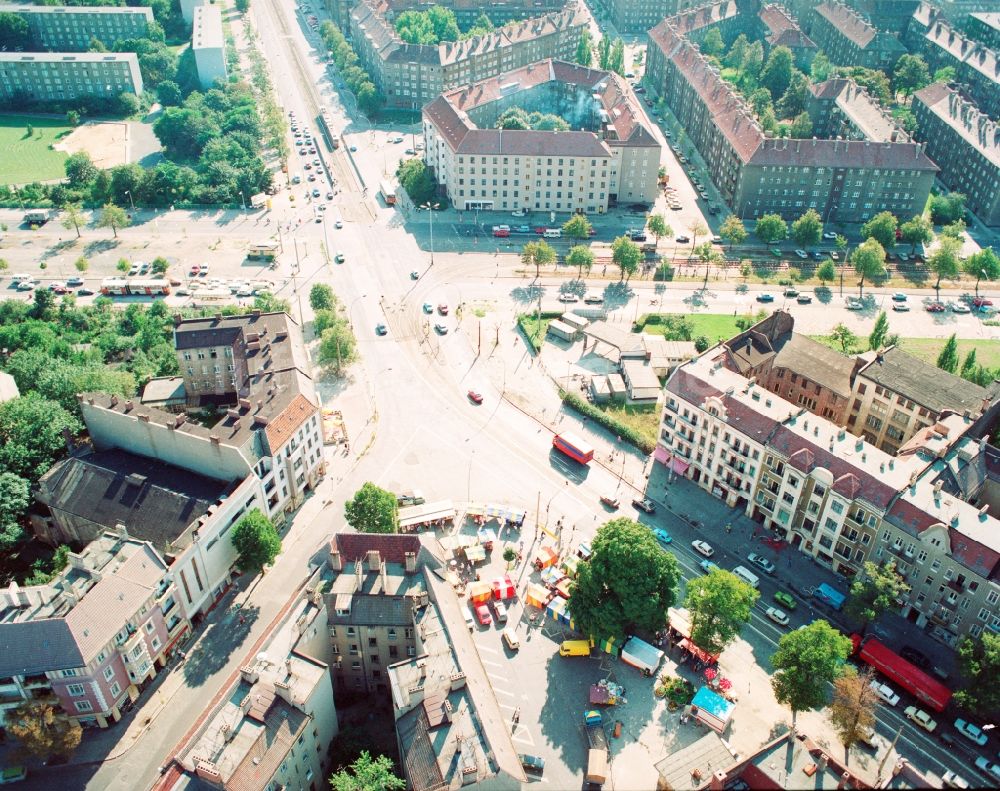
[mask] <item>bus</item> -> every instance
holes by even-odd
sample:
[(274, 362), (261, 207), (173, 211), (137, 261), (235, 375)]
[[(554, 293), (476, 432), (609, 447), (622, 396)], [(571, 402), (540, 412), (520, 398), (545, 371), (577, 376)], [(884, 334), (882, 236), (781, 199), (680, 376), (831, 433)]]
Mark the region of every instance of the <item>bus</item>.
[(112, 296), (166, 296), (170, 294), (170, 286), (168, 280), (146, 279), (130, 279), (119, 277), (112, 277), (102, 280), (100, 288), (101, 295)]
[(863, 640), (858, 634), (852, 634), (851, 639), (858, 658), (873, 667), (889, 679), (913, 695), (926, 706), (938, 712), (944, 711), (952, 696), (950, 689), (914, 665), (892, 651), (875, 638), (870, 636)]
[(321, 133), (328, 147), (332, 150), (336, 150), (339, 146), (339, 141), (338, 136), (333, 128), (333, 124), (327, 109), (323, 109), (317, 118), (317, 122)]
[(552, 441), (553, 447), (577, 462), (586, 465), (593, 459), (594, 453), (593, 447), (580, 437), (571, 433), (564, 433), (555, 435)]
[(380, 193), (385, 201), (386, 204), (390, 206), (395, 205), (396, 201), (396, 195), (394, 189), (389, 181), (384, 180), (380, 182)]

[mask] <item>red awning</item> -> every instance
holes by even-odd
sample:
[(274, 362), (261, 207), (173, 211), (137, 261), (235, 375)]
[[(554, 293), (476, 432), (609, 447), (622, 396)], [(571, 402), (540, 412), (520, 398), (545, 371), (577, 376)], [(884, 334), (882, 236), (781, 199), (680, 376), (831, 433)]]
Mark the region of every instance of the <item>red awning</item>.
[(690, 464), (678, 458), (674, 457), (670, 462), (669, 465), (672, 470), (679, 475), (684, 475), (689, 468)]
[(671, 452), (665, 447), (657, 445), (654, 451), (654, 460), (662, 464), (667, 464), (671, 457)]
[(688, 639), (684, 637), (679, 644), (680, 648), (687, 651), (697, 658), (700, 661), (707, 664), (716, 661), (718, 657), (709, 654), (697, 646)]

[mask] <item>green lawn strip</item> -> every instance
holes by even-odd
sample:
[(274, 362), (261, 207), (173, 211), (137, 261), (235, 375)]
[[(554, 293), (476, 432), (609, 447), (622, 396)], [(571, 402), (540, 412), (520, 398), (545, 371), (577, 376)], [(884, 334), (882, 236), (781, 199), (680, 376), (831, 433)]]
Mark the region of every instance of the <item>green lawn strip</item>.
[[(963, 359), (970, 350), (975, 349), (977, 362), (987, 368), (1000, 367), (1000, 340), (992, 339), (968, 339), (958, 338), (957, 342), (959, 359)], [(930, 364), (934, 364), (947, 338), (900, 338), (900, 347), (908, 353)], [(840, 344), (829, 336), (817, 335), (813, 339), (839, 351), (843, 351)], [(859, 353), (868, 350), (868, 339), (860, 336), (854, 351)]]
[[(732, 337), (741, 331), (736, 324), (737, 316), (726, 314), (694, 314), (658, 314), (664, 317), (671, 315), (681, 316), (692, 324), (692, 338), (703, 335), (713, 342)], [(655, 323), (649, 320), (649, 316), (642, 331), (649, 334), (664, 335), (668, 328), (665, 323)]]
[[(49, 147), (71, 132), (72, 128), (62, 119), (17, 115), (0, 115), (0, 184), (18, 184), (57, 179), (65, 176), (64, 162), (68, 156), (65, 152), (55, 150)], [(33, 127), (32, 137), (27, 136), (28, 125)]]

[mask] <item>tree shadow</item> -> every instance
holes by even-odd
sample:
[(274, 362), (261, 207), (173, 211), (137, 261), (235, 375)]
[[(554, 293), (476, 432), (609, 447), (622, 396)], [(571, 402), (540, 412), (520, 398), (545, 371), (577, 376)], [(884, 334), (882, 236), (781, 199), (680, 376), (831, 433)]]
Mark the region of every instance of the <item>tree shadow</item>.
[(87, 243), (84, 248), (85, 255), (91, 256), (110, 251), (119, 245), (120, 240), (115, 237), (110, 239), (97, 240)]
[(79, 240), (75, 236), (74, 238), (60, 241), (52, 245), (42, 252), (39, 260), (45, 260), (49, 258), (57, 256), (63, 253), (68, 252), (70, 248), (74, 247)]
[(585, 294), (587, 289), (585, 281), (576, 279), (563, 282), (559, 289), (560, 294), (571, 294), (582, 298)]
[(820, 286), (815, 288), (813, 293), (818, 301), (823, 304), (830, 304), (832, 301), (832, 292), (828, 286)]
[(623, 306), (627, 304), (634, 294), (633, 290), (627, 282), (621, 281), (609, 283), (604, 292), (605, 305), (608, 310), (612, 310)]
[(511, 298), (516, 302), (522, 304), (528, 304), (538, 301), (544, 293), (544, 287), (533, 283), (526, 286), (520, 286), (511, 290)]
[(260, 614), (258, 607), (245, 605), (238, 610), (231, 607), (228, 612), (206, 628), (196, 647), (189, 652), (183, 666), (184, 681), (191, 687), (200, 687), (213, 675), (223, 669), (231, 655), (245, 642)]

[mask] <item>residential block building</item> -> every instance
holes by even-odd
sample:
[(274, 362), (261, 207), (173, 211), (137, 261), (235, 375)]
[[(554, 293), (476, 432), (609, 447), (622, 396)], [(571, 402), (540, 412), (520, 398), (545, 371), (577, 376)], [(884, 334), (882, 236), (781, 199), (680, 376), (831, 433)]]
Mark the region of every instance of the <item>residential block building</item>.
[(417, 110), (451, 88), (491, 78), (546, 58), (573, 59), (582, 30), (587, 26), (588, 16), (584, 10), (573, 1), (561, 11), (507, 24), (486, 35), (455, 42), (442, 42), (436, 45), (416, 45), (403, 42), (396, 33), (392, 21), (392, 8), (388, 0), (362, 0), (350, 11), (350, 27), (352, 42), (362, 63), (384, 95), (389, 106)]
[(619, 33), (632, 33), (645, 31), (657, 24), (665, 18), (702, 5), (698, 0), (609, 0), (606, 6), (611, 19)]
[[(434, 4), (452, 10), (460, 27), (465, 27), (474, 23), (484, 12), (495, 26), (501, 26), (510, 22), (550, 13), (561, 11), (566, 4), (566, 0), (510, 0), (485, 6), (475, 0), (443, 0)], [(349, 27), (351, 10), (357, 5), (358, 0), (325, 0), (324, 5), (336, 24), (344, 31)], [(427, 9), (427, 4), (420, 0), (388, 0), (386, 16), (393, 20), (400, 14), (410, 10), (420, 11)]]
[[(985, 426), (957, 393), (953, 406), (921, 418), (918, 405), (901, 443), (886, 451), (813, 410), (843, 383), (824, 382), (834, 371), (844, 376), (848, 370), (805, 346), (802, 354), (785, 318), (779, 312), (737, 337), (678, 367), (666, 382), (667, 399), (654, 458), (751, 517), (794, 547), (849, 580), (868, 562), (893, 562), (913, 588), (900, 612), (948, 645), (998, 622), (1000, 523), (987, 512), (1000, 504), (1000, 453), (975, 437)], [(919, 363), (907, 368), (901, 352), (888, 351), (896, 366), (896, 377), (885, 376), (900, 391), (939, 389), (940, 395), (951, 394), (950, 379), (928, 384), (933, 375)], [(778, 371), (796, 369), (817, 387), (817, 404), (803, 404), (796, 394), (814, 391), (810, 386), (791, 391), (799, 404), (786, 399)], [(873, 373), (864, 374), (871, 361), (862, 355), (851, 374), (853, 393), (868, 394)]]
[(691, 37), (696, 32), (703, 36), (705, 27), (720, 24), (739, 24), (740, 11), (731, 4), (718, 4), (665, 20), (651, 31), (647, 59), (647, 81), (667, 101), (691, 142), (705, 158), (714, 183), (734, 213), (747, 219), (774, 212), (792, 220), (810, 208), (816, 209), (826, 222), (860, 223), (886, 209), (901, 217), (922, 212), (938, 169), (921, 146), (893, 125), (873, 120), (882, 113), (870, 107), (862, 111), (863, 94), (855, 90), (838, 100), (841, 90), (832, 90), (828, 99), (826, 84), (810, 86), (818, 101), (831, 101), (841, 107), (839, 118), (854, 117), (852, 124), (874, 136), (863, 140), (771, 138), (763, 132), (746, 101), (721, 77), (717, 69), (701, 54)]
[(859, 66), (891, 72), (900, 56), (906, 53), (906, 48), (895, 35), (877, 29), (853, 9), (835, 0), (825, 0), (816, 6), (809, 37), (827, 54), (833, 64)]
[(0, 5), (0, 13), (16, 14), (27, 22), (34, 48), (47, 51), (70, 52), (86, 52), (95, 38), (110, 47), (118, 40), (145, 37), (154, 19), (151, 7), (106, 6), (102, 7), (23, 5)]
[(21, 587), (14, 584), (0, 593), (0, 721), (4, 711), (27, 700), (56, 699), (65, 712), (82, 725), (105, 727), (120, 719), (124, 707), (138, 698), (143, 688), (165, 664), (174, 645), (190, 628), (164, 560), (150, 544), (108, 531), (97, 538), (78, 554), (70, 554), (68, 567), (45, 585)]
[(766, 31), (764, 38), (768, 52), (778, 46), (787, 47), (792, 53), (796, 67), (808, 73), (811, 63), (819, 48), (802, 30), (797, 21), (784, 6), (772, 3), (761, 6), (758, 16)]
[[(425, 159), (450, 201), (460, 210), (535, 210), (601, 213), (617, 203), (654, 203), (657, 193), (657, 181), (661, 147), (647, 127), (637, 99), (625, 81), (610, 72), (588, 69), (561, 61), (547, 60), (445, 93), (423, 109)], [(512, 107), (558, 114), (570, 123), (569, 131), (505, 130), (494, 128), (501, 114)]]
[(101, 99), (112, 99), (124, 93), (140, 95), (143, 91), (143, 84), (136, 53), (14, 53), (2, 52), (0, 56), (0, 102), (54, 102), (90, 97)]
[(196, 730), (177, 753), (177, 765), (184, 774), (170, 785), (175, 789), (308, 789), (324, 787), (331, 770), (328, 749), (339, 729), (328, 659), (329, 646), (322, 600), (315, 594), (315, 586), (308, 586), (266, 636), (259, 651), (248, 656), (235, 683), (226, 690), (219, 703), (205, 713)]
[(211, 87), (218, 81), (225, 81), (227, 77), (225, 46), (222, 24), (221, 10), (219, 6), (207, 4), (195, 8), (193, 15), (192, 46), (200, 84), (205, 90)]
[(922, 37), (922, 51), (932, 71), (949, 66), (955, 69), (955, 87), (984, 113), (994, 120), (1000, 119), (1000, 57), (996, 51), (988, 46), (966, 36), (940, 16), (931, 14), (929, 27)]
[(969, 37), (978, 41), (995, 51), (1000, 49), (1000, 12), (981, 12), (970, 14), (965, 23), (965, 32)]
[(976, 106), (966, 100), (953, 88), (936, 82), (913, 95), (912, 109), (917, 121), (917, 136), (926, 144), (928, 153), (941, 169), (939, 177), (952, 190), (967, 195), (967, 207), (989, 226), (1000, 226), (1000, 127)]

